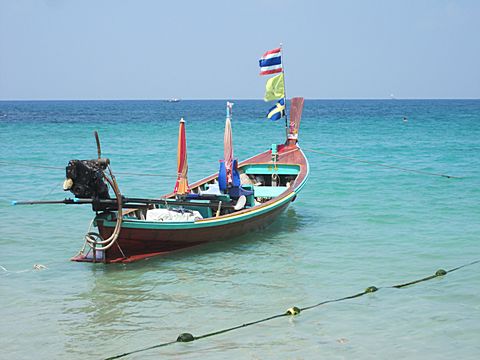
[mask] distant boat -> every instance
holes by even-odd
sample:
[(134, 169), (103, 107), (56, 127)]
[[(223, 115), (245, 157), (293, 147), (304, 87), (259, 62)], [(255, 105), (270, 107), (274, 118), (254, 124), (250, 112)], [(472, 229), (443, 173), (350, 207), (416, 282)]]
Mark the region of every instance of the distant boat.
[(178, 98), (171, 98), (165, 101), (175, 103), (177, 102), (180, 102), (180, 99)]
[(396, 96), (395, 98), (394, 94), (390, 94), (390, 99), (392, 100), (396, 100)]

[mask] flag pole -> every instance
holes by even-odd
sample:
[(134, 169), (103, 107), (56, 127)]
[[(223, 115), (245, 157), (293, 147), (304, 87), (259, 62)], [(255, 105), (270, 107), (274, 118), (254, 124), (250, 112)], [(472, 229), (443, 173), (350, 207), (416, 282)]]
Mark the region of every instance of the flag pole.
[(283, 45), (284, 44), (280, 43), (280, 50), (282, 61), (281, 59), (282, 67), (282, 71), (284, 86), (284, 94), (285, 114), (285, 125), (286, 137), (288, 137), (288, 119), (287, 102), (286, 91), (285, 78), (285, 74), (284, 70), (285, 68), (284, 64)]

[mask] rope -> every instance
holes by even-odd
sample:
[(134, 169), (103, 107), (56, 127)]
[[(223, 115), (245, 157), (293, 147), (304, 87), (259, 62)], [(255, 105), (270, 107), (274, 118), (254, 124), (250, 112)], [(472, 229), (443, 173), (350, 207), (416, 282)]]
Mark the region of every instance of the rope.
[(63, 167), (48, 166), (32, 164), (23, 163), (25, 164), (13, 162), (0, 160), (0, 165), (8, 165), (24, 167), (40, 168), (60, 170), (64, 170), (65, 168)]
[(32, 268), (31, 269), (27, 269), (15, 271), (11, 271), (5, 268), (4, 266), (0, 265), (0, 270), (1, 270), (7, 273), (13, 273), (17, 274), (22, 273), (33, 271), (40, 271), (48, 269), (48, 267), (44, 265), (40, 264), (34, 264)]
[[(63, 191), (63, 181), (61, 182), (54, 182), (51, 188), (48, 192), (43, 195), (39, 196), (39, 199), (42, 200), (46, 200), (46, 198), (50, 196), (53, 192), (54, 193), (56, 189), (62, 189), (62, 193)], [(17, 202), (16, 200), (12, 199), (4, 198), (0, 198), (0, 202), (5, 202), (10, 204), (8, 205), (12, 205), (12, 204)]]
[(124, 172), (120, 172), (116, 171), (117, 174), (125, 175), (130, 176), (137, 176), (156, 177), (161, 177), (176, 178), (176, 176), (175, 175), (163, 174), (156, 174), (140, 173)]
[(157, 348), (163, 347), (174, 344), (178, 341), (172, 341), (170, 342), (164, 343), (156, 345), (142, 349), (137, 350), (126, 353), (111, 357), (110, 357), (105, 360), (110, 360), (119, 358), (127, 356), (132, 354), (149, 350)]
[(435, 176), (448, 178), (461, 179), (462, 177), (453, 176), (439, 173), (435, 173), (421, 170), (410, 169), (398, 166), (385, 164), (380, 163), (372, 161), (359, 159), (352, 157), (334, 154), (317, 150), (309, 149), (302, 148), (303, 150), (337, 158), (373, 165), (394, 169), (407, 172), (411, 172), (421, 174)]
[(118, 238), (120, 232), (123, 219), (123, 211), (122, 207), (123, 199), (119, 188), (115, 178), (112, 172), (110, 166), (108, 168), (110, 175), (109, 177), (105, 172), (103, 173), (104, 179), (108, 182), (110, 186), (114, 191), (118, 206), (116, 224), (113, 232), (108, 239), (103, 239), (101, 235), (97, 233), (92, 232), (88, 232), (85, 236), (85, 240), (89, 246), (93, 251), (93, 255), (94, 263), (96, 260), (96, 251), (105, 251), (112, 247)]
[(60, 189), (61, 189), (63, 193), (63, 181), (62, 181), (59, 183), (58, 181), (54, 183), (49, 192), (40, 197), (40, 200), (44, 200), (52, 194), (55, 190)]
[[(48, 169), (61, 170), (65, 170), (65, 167), (48, 166), (35, 164), (13, 162), (0, 160), (0, 165), (7, 165), (24, 167), (39, 168)], [(143, 173), (123, 172), (115, 172), (118, 174), (130, 176), (138, 176), (159, 177), (163, 177), (176, 178), (176, 176), (174, 175), (165, 174), (153, 173)]]
[(178, 336), (176, 341), (169, 341), (145, 348), (136, 350), (107, 358), (104, 360), (111, 360), (121, 358), (136, 353), (167, 346), (182, 342), (190, 342), (226, 333), (235, 330), (287, 316), (294, 316), (300, 314), (301, 312), (316, 308), (330, 303), (339, 302), (358, 298), (385, 288), (393, 288), (400, 289), (415, 284), (431, 280), (438, 277), (442, 277), (447, 274), (475, 264), (480, 263), (480, 259), (448, 270), (438, 269), (435, 274), (419, 279), (404, 283), (391, 286), (379, 287), (372, 286), (368, 287), (363, 291), (352, 295), (334, 299), (326, 300), (313, 305), (308, 306), (301, 308), (295, 306), (288, 309), (286, 312), (271, 316), (258, 320), (212, 332), (198, 336), (194, 336), (189, 333), (183, 333)]

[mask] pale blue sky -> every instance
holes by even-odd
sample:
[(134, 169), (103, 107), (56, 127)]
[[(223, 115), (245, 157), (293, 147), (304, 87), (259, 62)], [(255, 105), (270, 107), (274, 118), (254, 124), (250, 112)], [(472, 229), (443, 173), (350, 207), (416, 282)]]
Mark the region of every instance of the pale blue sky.
[(258, 75), (258, 59), (263, 52), (284, 43), (287, 95), (311, 98), (388, 98), (392, 93), (398, 98), (480, 98), (480, 0), (380, 0), (322, 1), (318, 0), (166, 1), (144, 0), (0, 0), (0, 99), (158, 99), (176, 97), (187, 99), (261, 99), (266, 78)]

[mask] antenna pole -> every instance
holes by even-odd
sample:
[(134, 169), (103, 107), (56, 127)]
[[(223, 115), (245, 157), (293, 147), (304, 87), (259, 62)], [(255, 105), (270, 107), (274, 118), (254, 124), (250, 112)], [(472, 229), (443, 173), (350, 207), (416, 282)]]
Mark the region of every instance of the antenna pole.
[(284, 44), (280, 43), (280, 51), (282, 60), (282, 72), (284, 83), (284, 94), (285, 114), (285, 125), (286, 137), (288, 137), (289, 126), (288, 125), (288, 118), (287, 113), (288, 115), (287, 106), (286, 86), (285, 83), (284, 60), (283, 49), (283, 45)]

